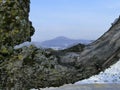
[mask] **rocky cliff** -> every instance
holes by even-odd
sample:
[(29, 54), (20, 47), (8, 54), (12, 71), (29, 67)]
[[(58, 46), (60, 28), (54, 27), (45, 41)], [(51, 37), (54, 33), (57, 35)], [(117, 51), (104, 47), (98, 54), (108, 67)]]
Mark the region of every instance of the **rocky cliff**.
[(86, 46), (81, 44), (78, 45), (65, 50), (60, 51), (56, 51), (51, 49), (39, 49), (33, 46), (18, 48), (20, 49), (14, 49), (14, 46), (24, 42), (26, 41), (30, 41), (30, 39), (34, 32), (34, 29), (31, 22), (29, 20), (29, 10), (30, 0), (3, 0), (1, 1), (0, 2), (0, 84), (1, 90), (28, 90), (31, 88), (35, 88), (55, 86), (59, 86), (64, 84), (73, 83), (79, 80), (81, 80), (89, 77), (93, 75), (97, 74), (107, 68), (114, 63), (116, 63), (120, 57), (120, 18), (112, 25), (108, 32), (107, 32), (101, 37), (93, 43)]

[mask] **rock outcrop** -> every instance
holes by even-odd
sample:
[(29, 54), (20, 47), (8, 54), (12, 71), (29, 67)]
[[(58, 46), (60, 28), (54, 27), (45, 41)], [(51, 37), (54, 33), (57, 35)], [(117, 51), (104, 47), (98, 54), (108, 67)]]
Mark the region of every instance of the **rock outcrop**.
[(79, 80), (81, 80), (89, 77), (93, 75), (97, 74), (107, 68), (114, 63), (115, 63), (119, 60), (120, 56), (120, 18), (112, 25), (108, 32), (107, 32), (97, 40), (94, 42), (86, 46), (82, 44), (60, 51), (56, 51), (51, 49), (39, 49), (33, 46), (18, 48), (20, 49), (14, 49), (14, 46), (24, 42), (26, 41), (30, 41), (30, 39), (34, 32), (34, 27), (33, 29), (32, 24), (29, 20), (29, 7), (30, 1), (28, 0), (2, 0), (4, 1), (0, 1), (0, 20), (1, 18), (0, 25), (0, 57), (0, 86), (2, 90), (28, 90), (31, 88), (40, 88), (54, 86), (59, 86), (64, 84), (73, 83)]
[(29, 20), (29, 2), (30, 4), (29, 0), (1, 0), (0, 3), (0, 45), (3, 46), (1, 45), (16, 46), (14, 45), (22, 43), (26, 41), (30, 41), (31, 40), (31, 36), (32, 36), (34, 32), (34, 28), (32, 26), (30, 21)]

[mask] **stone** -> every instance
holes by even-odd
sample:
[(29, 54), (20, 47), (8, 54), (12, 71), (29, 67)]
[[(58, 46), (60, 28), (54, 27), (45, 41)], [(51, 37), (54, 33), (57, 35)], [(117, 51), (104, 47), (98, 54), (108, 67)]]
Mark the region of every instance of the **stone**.
[(2, 0), (4, 1), (0, 1), (0, 44), (1, 42), (0, 47), (3, 45), (9, 46), (13, 46), (17, 45), (26, 41), (30, 41), (31, 39), (31, 37), (34, 33), (34, 29), (32, 25), (31, 21), (29, 21), (29, 8), (30, 10), (29, 6), (30, 2), (29, 0)]

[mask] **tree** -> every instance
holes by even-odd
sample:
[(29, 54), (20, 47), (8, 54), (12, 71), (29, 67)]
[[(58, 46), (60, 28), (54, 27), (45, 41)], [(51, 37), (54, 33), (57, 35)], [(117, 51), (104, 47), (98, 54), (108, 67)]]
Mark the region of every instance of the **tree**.
[(31, 39), (30, 38), (34, 32), (34, 28), (32, 27), (32, 23), (28, 20), (29, 12), (29, 0), (19, 0), (11, 1), (8, 0), (0, 2), (0, 21), (0, 35), (1, 33), (0, 40), (1, 43), (0, 48), (0, 85), (2, 89), (3, 90), (28, 90), (31, 88), (38, 88), (54, 86), (60, 86), (64, 84), (73, 83), (80, 80), (88, 78), (93, 75), (97, 74), (102, 71), (103, 71), (110, 66), (118, 61), (120, 57), (120, 18), (117, 19), (112, 25), (108, 31), (97, 40), (94, 42), (88, 45), (79, 44), (73, 47), (63, 50), (58, 50), (58, 51), (50, 49), (41, 49), (37, 48), (34, 46), (24, 47), (17, 49), (14, 48), (14, 46)]

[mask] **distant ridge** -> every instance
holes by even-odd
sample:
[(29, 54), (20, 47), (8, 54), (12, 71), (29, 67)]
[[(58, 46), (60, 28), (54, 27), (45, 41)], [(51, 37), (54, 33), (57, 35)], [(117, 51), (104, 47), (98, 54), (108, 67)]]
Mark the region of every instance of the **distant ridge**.
[(82, 44), (86, 44), (86, 45), (92, 42), (93, 42), (93, 40), (89, 40), (79, 39), (72, 39), (62, 36), (60, 36), (53, 39), (49, 40), (48, 40), (41, 42), (26, 42), (18, 46), (18, 47), (27, 46), (31, 45), (32, 44), (38, 47), (38, 48), (42, 48), (40, 47), (45, 48), (52, 48), (57, 50), (62, 49), (68, 48), (68, 47), (76, 45), (80, 43)]
[(72, 39), (62, 36), (58, 37), (54, 38), (55, 39), (48, 40), (41, 42), (41, 46), (45, 47), (46, 48), (57, 48), (55, 49), (59, 48), (57, 49), (63, 49), (68, 47), (79, 43), (84, 44), (88, 44), (92, 42), (94, 40), (90, 40), (76, 39)]

